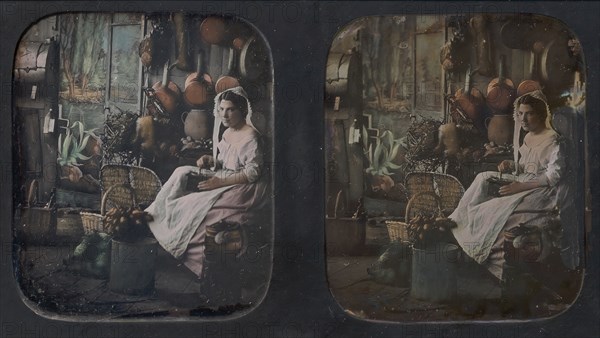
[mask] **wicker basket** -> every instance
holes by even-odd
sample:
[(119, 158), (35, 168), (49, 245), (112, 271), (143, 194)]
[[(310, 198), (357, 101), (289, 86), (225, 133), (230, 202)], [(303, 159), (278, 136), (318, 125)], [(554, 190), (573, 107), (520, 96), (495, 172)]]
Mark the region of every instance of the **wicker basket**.
[(345, 214), (343, 210), (347, 208), (344, 191), (340, 190), (336, 195), (335, 204), (333, 211), (333, 216), (326, 216), (325, 228), (326, 240), (326, 249), (327, 255), (335, 256), (356, 255), (361, 254), (364, 250), (366, 235), (366, 225), (364, 220), (359, 217), (340, 217)]
[(83, 226), (84, 234), (87, 235), (91, 234), (95, 232), (105, 232), (103, 224), (103, 216), (100, 214), (88, 212), (80, 212), (81, 217)]
[(130, 169), (131, 177), (130, 183), (134, 190), (137, 203), (142, 204), (145, 206), (150, 205), (155, 199), (162, 186), (161, 182), (157, 175), (151, 170), (145, 167), (131, 166)]
[(136, 205), (136, 198), (135, 193), (131, 187), (127, 184), (115, 184), (108, 189), (104, 194), (102, 198), (100, 214), (89, 212), (80, 212), (85, 236), (97, 232), (106, 232), (104, 225), (104, 217), (107, 206), (112, 207), (127, 207)]
[[(441, 205), (441, 200), (434, 192), (421, 192), (413, 196), (409, 201), (406, 208), (405, 217), (406, 220), (411, 219), (420, 213), (425, 214), (433, 214), (438, 215), (442, 212)], [(408, 235), (408, 224), (404, 221), (389, 220), (385, 222), (387, 228), (390, 241), (406, 242), (410, 242), (410, 239)]]
[(100, 173), (100, 178), (102, 189), (107, 189), (116, 184), (130, 184), (129, 171), (130, 166), (126, 165), (108, 164), (102, 166)]
[(144, 206), (151, 204), (162, 187), (162, 183), (156, 174), (151, 170), (144, 167), (125, 165), (107, 164), (102, 167), (100, 176), (103, 189), (107, 189), (116, 184), (127, 184), (133, 188), (136, 197), (136, 201)]
[(407, 242), (409, 241), (408, 234), (407, 223), (400, 221), (386, 221), (385, 224), (386, 224), (390, 241)]
[(442, 213), (447, 214), (452, 212), (457, 206), (465, 191), (465, 190), (461, 183), (453, 176), (447, 174), (430, 172), (412, 172), (406, 175), (405, 185), (410, 197), (414, 196), (419, 193), (424, 192), (432, 192), (438, 196), (440, 200)]

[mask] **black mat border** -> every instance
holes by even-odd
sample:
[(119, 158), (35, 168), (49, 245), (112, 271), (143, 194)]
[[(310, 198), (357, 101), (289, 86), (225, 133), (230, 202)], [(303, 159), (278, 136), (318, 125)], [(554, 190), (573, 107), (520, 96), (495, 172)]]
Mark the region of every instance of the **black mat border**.
[[(0, 337), (261, 337), (333, 336), (424, 337), (548, 337), (583, 337), (600, 335), (598, 236), (598, 196), (597, 192), (600, 161), (598, 155), (600, 116), (599, 91), (599, 59), (600, 5), (596, 2), (339, 2), (202, 2), (104, 1), (98, 2), (70, 1), (64, 2), (0, 2), (0, 89), (0, 145), (3, 155), (0, 161), (0, 239), (2, 246), (0, 266)], [(421, 14), (441, 15), (466, 12), (518, 13), (525, 12), (544, 14), (561, 20), (578, 35), (583, 46), (588, 68), (587, 96), (587, 120), (592, 201), (593, 230), (588, 239), (589, 250), (584, 288), (576, 303), (565, 313), (550, 319), (507, 323), (503, 322), (417, 324), (363, 321), (346, 315), (332, 297), (327, 287), (323, 250), (324, 200), (323, 153), (323, 108), (322, 103), (326, 56), (333, 37), (339, 28), (353, 19), (368, 15)], [(185, 10), (206, 14), (216, 13), (237, 15), (247, 19), (263, 33), (272, 50), (275, 75), (275, 160), (280, 167), (300, 168), (302, 175), (283, 175), (275, 180), (277, 198), (275, 213), (275, 257), (271, 285), (266, 298), (258, 308), (244, 317), (232, 320), (148, 321), (85, 323), (57, 321), (38, 316), (22, 303), (13, 276), (11, 246), (12, 188), (12, 154), (11, 86), (14, 51), (21, 34), (37, 19), (56, 12), (85, 11), (121, 12), (126, 11), (145, 12)]]

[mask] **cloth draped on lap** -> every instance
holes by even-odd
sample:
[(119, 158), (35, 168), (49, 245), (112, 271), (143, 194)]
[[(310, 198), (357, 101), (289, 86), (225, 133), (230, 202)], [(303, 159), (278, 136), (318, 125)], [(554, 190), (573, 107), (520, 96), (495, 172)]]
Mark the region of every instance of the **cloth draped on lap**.
[[(555, 189), (551, 187), (542, 187), (507, 196), (493, 198), (487, 195), (488, 182), (487, 177), (498, 177), (498, 172), (485, 172), (478, 175), (455, 210), (449, 217), (457, 223), (457, 228), (453, 229), (453, 234), (465, 252), (477, 262), (481, 264), (487, 259), (491, 249), (503, 230), (507, 230), (511, 223), (518, 222), (513, 225), (525, 222), (533, 217), (538, 217), (539, 213), (551, 209), (555, 204)], [(503, 175), (503, 178), (522, 181), (527, 179), (523, 176), (517, 177), (510, 175)], [(518, 210), (519, 214), (513, 215)], [(533, 212), (522, 212), (529, 210)]]
[(212, 190), (190, 193), (185, 190), (188, 172), (198, 172), (200, 168), (192, 166), (184, 166), (176, 169), (158, 194), (155, 201), (145, 210), (155, 218), (149, 224), (150, 229), (162, 247), (178, 259), (183, 255), (190, 240), (198, 227), (202, 222), (208, 212), (223, 193), (234, 186), (228, 186)]

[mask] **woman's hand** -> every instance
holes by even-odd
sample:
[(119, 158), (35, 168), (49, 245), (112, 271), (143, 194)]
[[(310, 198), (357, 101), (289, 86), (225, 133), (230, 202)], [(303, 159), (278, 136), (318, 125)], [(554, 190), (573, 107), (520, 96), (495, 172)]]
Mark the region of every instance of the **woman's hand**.
[(225, 185), (222, 179), (218, 177), (214, 176), (212, 177), (199, 183), (197, 187), (201, 191), (211, 190), (219, 188), (225, 186)]
[(498, 166), (498, 171), (504, 173), (512, 171), (514, 168), (514, 162), (510, 160), (503, 160)]
[(209, 155), (203, 155), (198, 159), (196, 163), (199, 168), (209, 168), (214, 165), (214, 160), (213, 156)]

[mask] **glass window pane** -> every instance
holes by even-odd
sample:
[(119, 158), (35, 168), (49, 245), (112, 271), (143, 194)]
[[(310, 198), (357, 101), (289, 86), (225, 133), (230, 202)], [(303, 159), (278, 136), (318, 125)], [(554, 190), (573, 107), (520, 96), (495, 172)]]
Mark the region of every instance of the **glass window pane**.
[(140, 90), (139, 77), (139, 57), (137, 52), (141, 34), (141, 25), (118, 25), (112, 27), (111, 61), (110, 94), (109, 100), (118, 106), (120, 104), (137, 104)]

